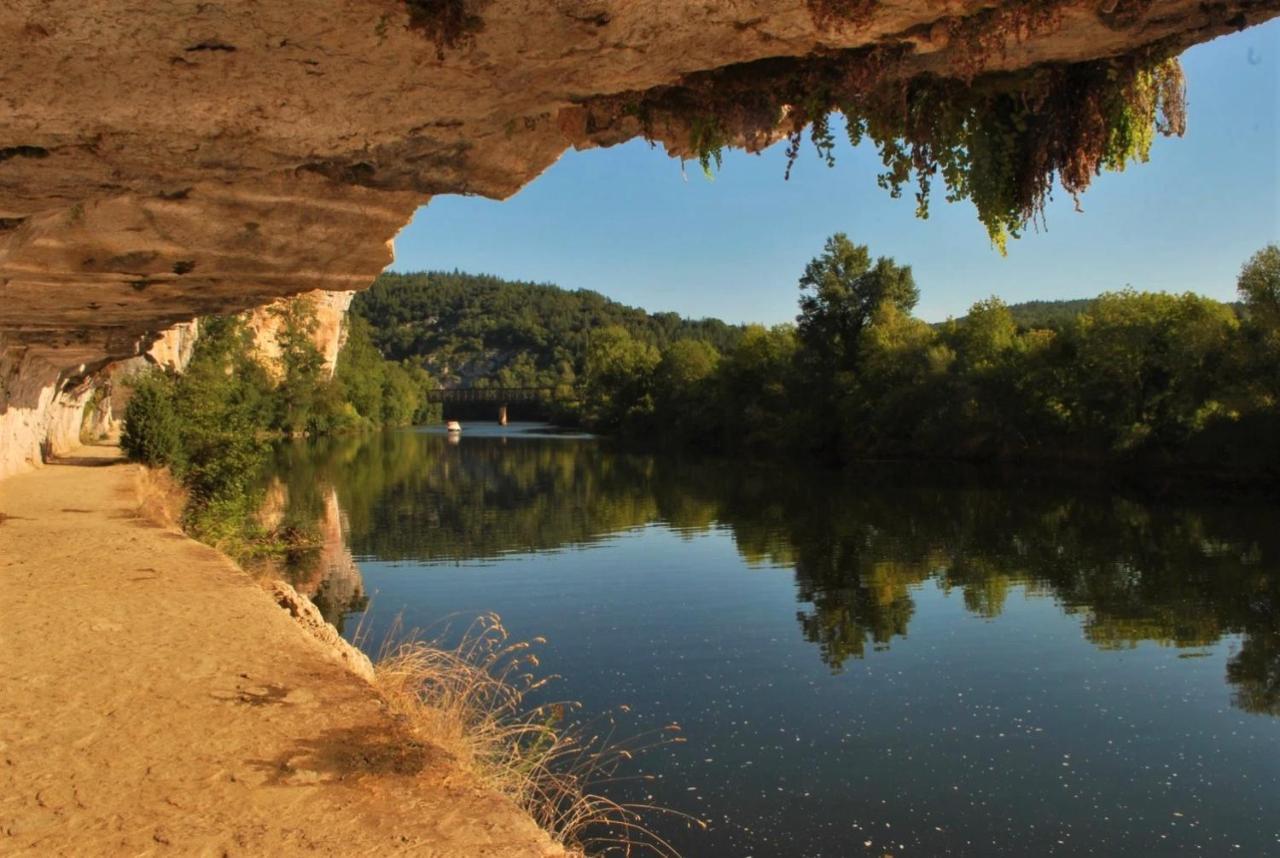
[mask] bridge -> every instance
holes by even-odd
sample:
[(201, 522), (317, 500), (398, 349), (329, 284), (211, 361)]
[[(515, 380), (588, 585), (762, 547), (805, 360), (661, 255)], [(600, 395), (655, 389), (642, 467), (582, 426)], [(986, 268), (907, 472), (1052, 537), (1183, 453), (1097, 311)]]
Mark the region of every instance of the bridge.
[(545, 386), (543, 387), (487, 387), (441, 388), (428, 390), (426, 396), (428, 402), (439, 403), (492, 403), (498, 405), (498, 422), (505, 426), (507, 422), (508, 405), (513, 402), (550, 402), (554, 401), (569, 402), (578, 401), (579, 397), (577, 390)]
[(427, 401), (443, 403), (478, 402), (502, 403), (536, 401), (578, 401), (577, 391), (571, 390), (567, 392), (562, 388), (548, 387), (468, 387), (466, 388), (440, 388), (427, 391)]

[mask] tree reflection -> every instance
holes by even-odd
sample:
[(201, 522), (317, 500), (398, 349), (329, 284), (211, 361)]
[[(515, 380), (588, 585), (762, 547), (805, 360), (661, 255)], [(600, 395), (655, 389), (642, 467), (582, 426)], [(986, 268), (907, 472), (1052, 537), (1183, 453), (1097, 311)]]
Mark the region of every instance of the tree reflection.
[[(960, 594), (967, 610), (987, 620), (999, 617), (1012, 591), (1053, 598), (1066, 612), (1080, 616), (1086, 638), (1101, 648), (1124, 648), (1146, 642), (1175, 647), (1203, 647), (1239, 635), (1227, 672), (1237, 706), (1250, 712), (1280, 715), (1280, 539), (1273, 506), (1243, 504), (1230, 508), (1153, 503), (1059, 489), (989, 485), (894, 468), (845, 473), (764, 468), (619, 454), (591, 441), (467, 438), (453, 447), (442, 436), (395, 432), (283, 447), (275, 471), (287, 498), (287, 519), (333, 522), (332, 496), (341, 508), (341, 539), (356, 557), (429, 562), (482, 560), (513, 552), (557, 550), (658, 521), (688, 536), (717, 526), (728, 529), (746, 563), (791, 569), (795, 577), (799, 628), (833, 670), (907, 635), (915, 612), (914, 593), (928, 582)], [(362, 607), (360, 587), (327, 585), (339, 613)]]

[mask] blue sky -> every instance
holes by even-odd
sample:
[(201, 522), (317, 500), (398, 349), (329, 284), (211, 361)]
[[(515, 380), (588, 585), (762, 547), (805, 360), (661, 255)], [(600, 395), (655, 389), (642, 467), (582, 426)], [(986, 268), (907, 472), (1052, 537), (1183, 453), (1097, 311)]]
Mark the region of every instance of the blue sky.
[(842, 230), (874, 252), (912, 265), (922, 294), (917, 314), (931, 321), (961, 314), (975, 301), (996, 294), (1010, 303), (1038, 298), (1084, 297), (1127, 285), (1148, 290), (1195, 291), (1221, 299), (1233, 298), (1235, 277), (1247, 256), (1280, 236), (1280, 19), (1276, 21), (1193, 48), (1182, 57), (1188, 81), (1188, 130), (1185, 138), (1157, 139), (1149, 163), (1099, 177), (1082, 199), (1083, 214), (1060, 189), (1047, 211), (1048, 230), (1011, 241), (1006, 259), (992, 249), (970, 203), (947, 204), (938, 193), (929, 220), (917, 220), (910, 193), (894, 201), (874, 183), (880, 164), (873, 147), (838, 147), (836, 168), (828, 169), (809, 150), (786, 182), (781, 145), (758, 156), (730, 151), (716, 180), (707, 182), (696, 163), (685, 166), (639, 140), (609, 149), (567, 153), (542, 176), (508, 201), (439, 196), (397, 238), (395, 270), (458, 269), (597, 291), (631, 305), (742, 322), (777, 323), (795, 318), (798, 276), (829, 234)]

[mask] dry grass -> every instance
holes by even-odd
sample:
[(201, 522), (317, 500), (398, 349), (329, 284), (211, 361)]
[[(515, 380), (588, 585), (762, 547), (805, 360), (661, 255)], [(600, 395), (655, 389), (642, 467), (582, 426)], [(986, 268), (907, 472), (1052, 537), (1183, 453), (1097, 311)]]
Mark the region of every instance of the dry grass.
[(677, 812), (649, 805), (619, 803), (591, 791), (603, 784), (623, 780), (619, 770), (639, 754), (682, 740), (675, 724), (645, 736), (619, 739), (612, 716), (596, 724), (573, 722), (569, 716), (579, 708), (570, 702), (536, 703), (555, 676), (538, 677), (539, 661), (532, 648), (546, 641), (512, 642), (496, 613), (478, 618), (467, 630), (459, 644), (449, 648), (392, 631), (376, 663), (376, 684), (396, 714), (402, 717), (416, 738), (441, 746), (482, 783), (512, 799), (567, 848), (591, 855), (650, 855), (678, 858), (677, 850), (645, 826), (646, 816), (671, 813), (694, 825), (705, 827), (703, 822)]
[(190, 499), (188, 490), (174, 478), (168, 468), (157, 468), (141, 467), (138, 471), (136, 490), (138, 499), (138, 511), (141, 516), (159, 526), (175, 530), (181, 530), (182, 515)]

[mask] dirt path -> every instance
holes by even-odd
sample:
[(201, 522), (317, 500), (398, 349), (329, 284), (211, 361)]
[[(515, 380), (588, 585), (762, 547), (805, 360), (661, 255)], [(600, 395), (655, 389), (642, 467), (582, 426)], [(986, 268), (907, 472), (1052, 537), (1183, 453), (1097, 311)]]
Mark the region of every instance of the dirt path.
[(79, 461), (0, 481), (0, 854), (81, 855), (165, 855), (410, 854), (432, 858), (508, 858), (561, 854), (534, 824), (502, 799), (474, 787), (438, 749), (412, 744), (389, 720), (368, 684), (340, 666), (246, 575), (219, 553), (137, 515), (137, 469), (127, 464), (91, 467), (97, 457), (115, 455), (109, 448), (85, 448)]

